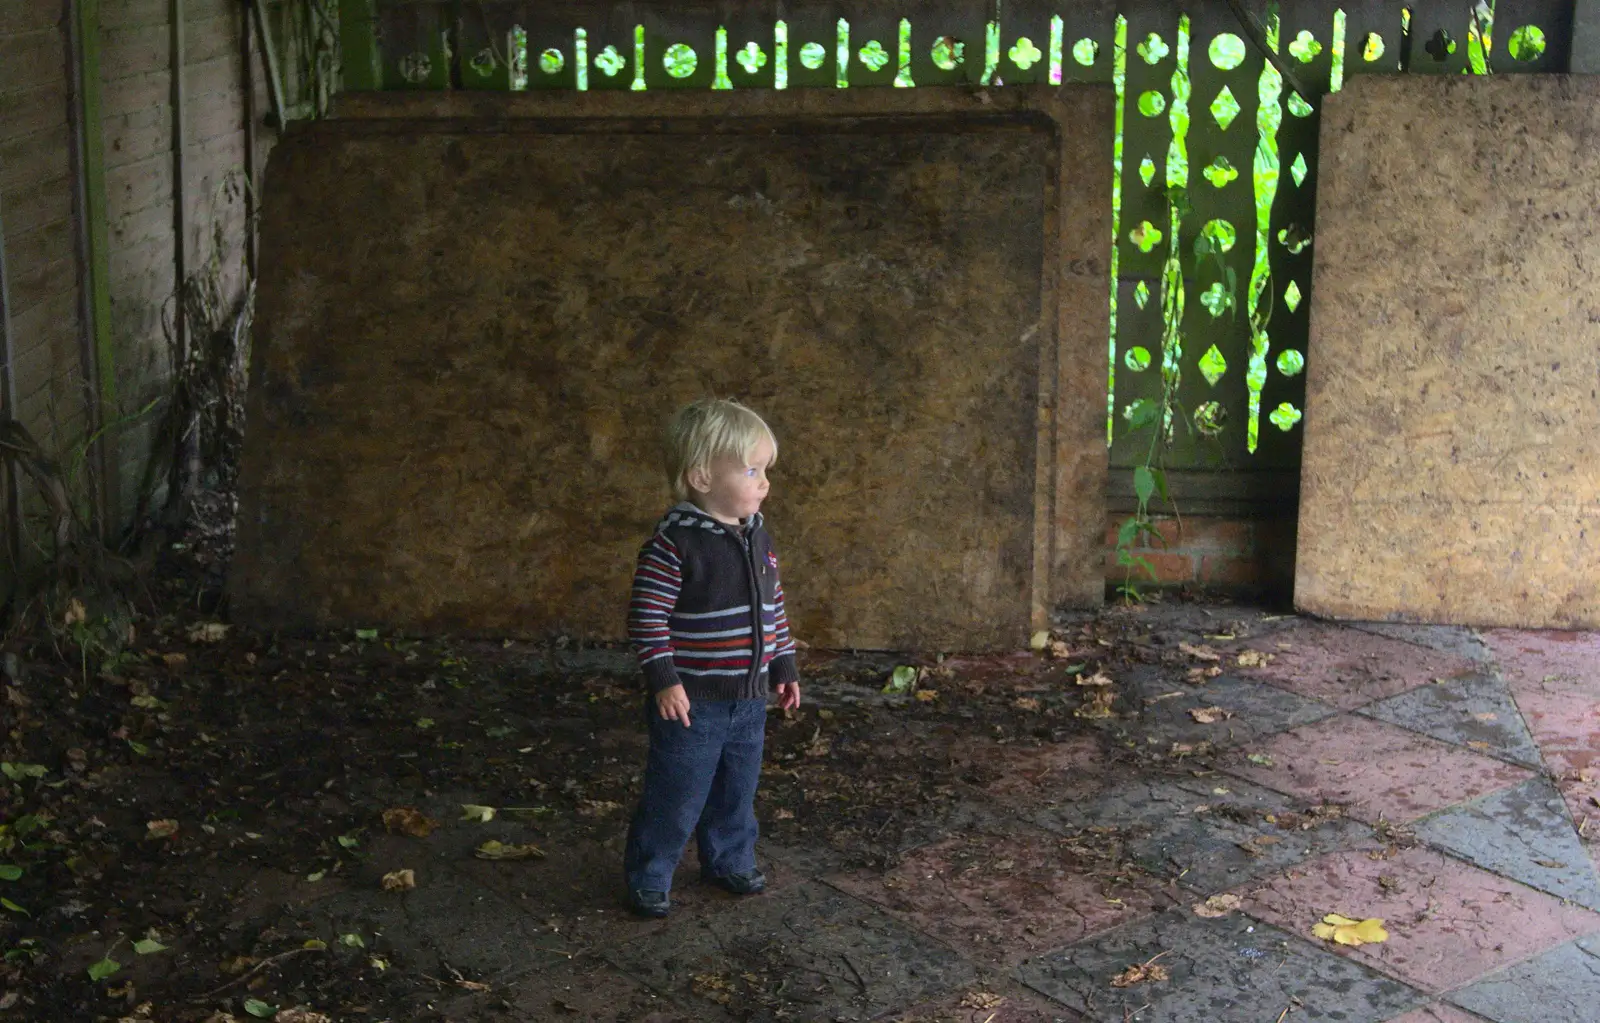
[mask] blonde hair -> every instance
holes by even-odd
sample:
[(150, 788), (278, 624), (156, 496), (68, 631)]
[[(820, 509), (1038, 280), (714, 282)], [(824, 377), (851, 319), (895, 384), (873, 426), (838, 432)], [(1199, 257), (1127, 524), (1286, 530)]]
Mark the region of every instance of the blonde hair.
[(772, 445), (774, 461), (777, 454), (777, 441), (771, 429), (757, 413), (737, 402), (725, 399), (702, 399), (681, 408), (671, 419), (666, 434), (666, 470), (675, 498), (682, 502), (690, 498), (689, 473), (696, 468), (708, 468), (717, 458), (732, 457), (748, 460), (761, 440), (765, 439)]

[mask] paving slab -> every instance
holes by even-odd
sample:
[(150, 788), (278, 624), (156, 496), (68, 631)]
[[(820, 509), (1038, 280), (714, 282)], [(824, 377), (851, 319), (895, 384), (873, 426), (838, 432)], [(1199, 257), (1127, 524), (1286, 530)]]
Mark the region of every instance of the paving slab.
[(1535, 768), (1541, 766), (1540, 754), (1506, 683), (1490, 674), (1484, 674), (1423, 686), (1359, 709), (1358, 713), (1401, 726), (1450, 743)]
[(1450, 996), (1450, 1000), (1496, 1023), (1594, 1023), (1600, 1003), (1600, 939), (1591, 937), (1564, 944), (1532, 960), (1514, 965)]
[(1345, 817), (1340, 807), (1314, 806), (1248, 782), (1220, 774), (1207, 778), (1178, 777), (1140, 780), (1117, 786), (1096, 801), (1043, 809), (1032, 818), (1041, 826), (1066, 834), (1104, 835), (1111, 828), (1133, 858), (1146, 869), (1180, 880), (1186, 887), (1209, 894), (1273, 872), (1304, 859), (1358, 842), (1372, 834), (1366, 826)]
[(1244, 644), (1244, 648), (1271, 656), (1268, 663), (1259, 667), (1236, 666), (1239, 650), (1229, 657), (1227, 668), (1348, 711), (1440, 679), (1464, 677), (1477, 671), (1477, 664), (1468, 658), (1351, 628), (1313, 621), (1301, 621), (1296, 627)]
[(933, 1001), (920, 1004), (882, 1018), (887, 1023), (1081, 1023), (1084, 1017), (1009, 980), (982, 982)]
[[(1016, 971), (1020, 981), (1101, 1023), (1219, 1023), (1223, 1021), (1275, 1021), (1290, 1009), (1298, 1021), (1338, 1020), (1342, 1023), (1379, 1023), (1424, 1001), (1424, 996), (1413, 988), (1325, 951), (1272, 926), (1238, 914), (1218, 919), (1202, 919), (1182, 910), (1158, 914), (1052, 954), (1027, 961)], [(1168, 978), (1119, 988), (1111, 982), (1130, 967), (1153, 962), (1165, 970)]]
[[(1578, 633), (1495, 630), (1487, 637), (1549, 770), (1553, 773), (1575, 821), (1582, 825), (1587, 817), (1591, 842), (1600, 840), (1600, 633)], [(1591, 850), (1600, 864), (1600, 848)]]
[(1537, 778), (1421, 821), (1415, 829), (1417, 836), (1481, 867), (1594, 910), (1600, 910), (1600, 878), (1568, 814), (1562, 796), (1546, 779)]
[(913, 851), (889, 872), (859, 871), (828, 877), (828, 884), (876, 904), (914, 928), (938, 938), (978, 962), (1010, 964), (1049, 948), (1059, 947), (1175, 903), (1163, 884), (1113, 856), (1100, 856), (1104, 846), (1092, 847), (1018, 823), (998, 834), (964, 833)]
[(962, 769), (961, 780), (986, 796), (1009, 805), (1027, 807), (1050, 801), (1086, 799), (1106, 785), (1106, 752), (1103, 740), (1096, 734), (1083, 733), (1065, 736), (1061, 742), (1025, 738), (1003, 743), (988, 737), (960, 739), (949, 751), (949, 756)]
[(1480, 633), (1475, 629), (1463, 626), (1429, 625), (1371, 622), (1350, 622), (1350, 627), (1482, 663), (1492, 659), (1493, 654)]
[(686, 1009), (603, 963), (582, 957), (499, 985), (492, 985), (489, 991), (436, 1000), (432, 1003), (438, 1017), (449, 1020), (470, 1018), (481, 1023), (522, 1023), (532, 1020), (581, 1020), (597, 1023), (714, 1023), (734, 1018), (722, 1010), (701, 1004)]
[(1404, 822), (1527, 780), (1531, 771), (1429, 738), (1399, 727), (1358, 715), (1340, 715), (1269, 738), (1253, 750), (1271, 760), (1270, 765), (1245, 759), (1227, 763), (1229, 772), (1306, 800), (1349, 804), (1351, 815), (1363, 821)]
[(776, 999), (805, 1006), (802, 1018), (825, 1020), (863, 1020), (970, 985), (977, 977), (974, 967), (947, 948), (907, 928), (875, 907), (809, 881), (780, 893), (742, 902), (737, 912), (677, 920), (671, 926), (605, 952), (608, 962), (670, 997), (715, 1008), (734, 1004), (745, 1019), (771, 1019)]
[[(1125, 734), (1142, 744), (1168, 748), (1175, 744), (1195, 745), (1206, 741), (1218, 747), (1237, 745), (1325, 718), (1335, 712), (1332, 706), (1271, 685), (1233, 675), (1221, 675), (1201, 685), (1186, 684), (1170, 670), (1142, 667), (1119, 677), (1119, 717), (1107, 720), (1107, 728)], [(1200, 724), (1189, 711), (1215, 707), (1226, 716), (1212, 724)]]
[(309, 915), (320, 932), (316, 935), (331, 944), (347, 933), (360, 935), (368, 947), (397, 961), (401, 966), (439, 977), (447, 965), (470, 975), (504, 980), (551, 966), (550, 954), (534, 950), (547, 939), (538, 922), (501, 895), (443, 869), (417, 869), (415, 890), (389, 893), (374, 887), (345, 891), (315, 906)]
[(1484, 1018), (1448, 1004), (1440, 1002), (1417, 1009), (1395, 1018), (1387, 1023), (1484, 1023)]
[(1390, 935), (1387, 941), (1355, 947), (1326, 943), (1327, 949), (1438, 995), (1574, 938), (1600, 931), (1600, 914), (1569, 904), (1426, 847), (1415, 847), (1392, 856), (1380, 849), (1342, 851), (1299, 866), (1268, 882), (1243, 891), (1244, 911), (1305, 936), (1325, 914), (1336, 913), (1352, 919), (1382, 919)]

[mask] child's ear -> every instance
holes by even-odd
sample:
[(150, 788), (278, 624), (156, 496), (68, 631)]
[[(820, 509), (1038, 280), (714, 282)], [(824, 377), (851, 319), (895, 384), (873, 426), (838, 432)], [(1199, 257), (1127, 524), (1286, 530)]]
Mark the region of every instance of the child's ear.
[(711, 488), (711, 475), (709, 469), (703, 466), (697, 466), (690, 469), (686, 475), (686, 479), (691, 489), (701, 493), (709, 492)]

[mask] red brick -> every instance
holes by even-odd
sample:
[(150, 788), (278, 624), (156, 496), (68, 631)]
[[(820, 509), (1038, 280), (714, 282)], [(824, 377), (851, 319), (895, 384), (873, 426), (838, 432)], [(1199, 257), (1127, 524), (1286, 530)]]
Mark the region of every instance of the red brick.
[[(1144, 558), (1155, 572), (1155, 580), (1151, 579), (1141, 565), (1133, 567), (1132, 574), (1134, 582), (1166, 584), (1177, 584), (1194, 581), (1195, 575), (1193, 558), (1186, 553), (1159, 550), (1134, 549), (1135, 556)], [(1121, 584), (1127, 576), (1128, 567), (1117, 564), (1117, 556), (1115, 550), (1107, 553), (1106, 568), (1106, 577), (1109, 582)]]
[(1262, 584), (1265, 580), (1260, 561), (1252, 555), (1205, 554), (1200, 556), (1196, 579), (1202, 586), (1241, 586)]

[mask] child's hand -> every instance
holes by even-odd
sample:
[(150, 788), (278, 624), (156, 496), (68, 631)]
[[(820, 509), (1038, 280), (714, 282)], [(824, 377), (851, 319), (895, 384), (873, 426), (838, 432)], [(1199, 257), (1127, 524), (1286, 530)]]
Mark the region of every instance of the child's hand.
[(788, 710), (798, 708), (801, 702), (800, 687), (799, 683), (797, 682), (782, 683), (777, 686), (778, 702), (781, 709)]
[(679, 684), (660, 690), (655, 696), (655, 702), (662, 720), (678, 720), (686, 728), (690, 727), (690, 703), (683, 685)]

